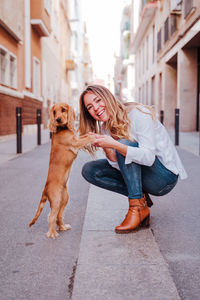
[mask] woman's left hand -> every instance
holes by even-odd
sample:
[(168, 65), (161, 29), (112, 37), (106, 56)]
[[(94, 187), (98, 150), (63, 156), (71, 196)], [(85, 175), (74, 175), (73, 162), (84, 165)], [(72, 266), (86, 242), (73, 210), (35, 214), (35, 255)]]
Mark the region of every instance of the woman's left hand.
[(95, 135), (95, 139), (93, 143), (94, 146), (105, 148), (115, 148), (116, 140), (115, 140), (110, 136), (106, 135), (94, 134), (92, 135)]

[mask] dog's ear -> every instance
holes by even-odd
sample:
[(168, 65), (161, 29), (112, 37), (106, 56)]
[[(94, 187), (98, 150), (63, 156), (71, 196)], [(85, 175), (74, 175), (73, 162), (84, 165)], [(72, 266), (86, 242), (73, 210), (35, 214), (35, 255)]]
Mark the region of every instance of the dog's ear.
[(49, 128), (50, 132), (55, 133), (56, 131), (56, 124), (54, 116), (54, 112), (53, 114), (55, 108), (54, 104), (50, 110), (50, 115)]
[(74, 132), (75, 130), (75, 120), (76, 116), (74, 111), (72, 107), (70, 106), (68, 106), (68, 122), (67, 126), (69, 129), (70, 130)]

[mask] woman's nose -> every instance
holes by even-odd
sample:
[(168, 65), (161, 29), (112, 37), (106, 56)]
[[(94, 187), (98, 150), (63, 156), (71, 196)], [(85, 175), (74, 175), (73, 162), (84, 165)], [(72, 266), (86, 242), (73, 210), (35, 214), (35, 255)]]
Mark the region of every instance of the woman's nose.
[(96, 103), (95, 103), (93, 105), (95, 112), (98, 108), (98, 104)]

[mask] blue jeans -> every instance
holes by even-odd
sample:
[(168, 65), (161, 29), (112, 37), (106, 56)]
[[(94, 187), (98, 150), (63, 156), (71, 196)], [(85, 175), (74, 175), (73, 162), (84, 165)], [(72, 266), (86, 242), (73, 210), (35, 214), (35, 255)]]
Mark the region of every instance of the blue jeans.
[[(159, 196), (164, 195), (168, 193), (173, 189), (176, 184), (178, 179), (178, 175), (176, 175), (169, 170), (161, 163), (157, 157), (156, 157), (154, 162), (152, 166), (148, 166), (140, 165), (134, 162), (129, 164), (125, 164), (125, 157), (116, 151), (116, 155), (118, 163), (120, 170), (115, 169), (108, 163), (107, 159), (101, 159), (94, 161), (88, 162), (83, 166), (82, 173), (83, 177), (89, 182), (97, 186), (126, 196), (130, 199), (138, 199), (143, 197), (143, 192), (148, 193), (152, 195)], [(118, 140), (122, 143), (128, 145), (132, 147), (138, 147), (138, 143), (125, 140)]]

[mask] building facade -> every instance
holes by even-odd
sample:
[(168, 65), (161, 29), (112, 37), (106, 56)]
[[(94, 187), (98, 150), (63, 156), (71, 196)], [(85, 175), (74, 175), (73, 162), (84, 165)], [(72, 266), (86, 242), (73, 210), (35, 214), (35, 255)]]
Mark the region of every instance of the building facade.
[[(200, 43), (200, 4), (198, 0), (176, 0), (144, 1), (140, 1), (139, 20), (138, 28), (132, 37), (132, 43), (129, 51), (135, 55), (135, 98), (145, 104), (154, 105), (158, 114), (162, 113), (164, 117), (164, 123), (168, 129), (173, 128), (175, 120), (175, 110), (180, 112), (180, 131), (194, 131), (199, 130), (199, 107), (200, 73), (199, 69)], [(133, 11), (136, 0), (132, 0)]]
[(31, 0), (25, 1), (21, 0), (17, 1), (3, 1), (0, 2), (0, 87), (0, 135), (4, 135), (11, 134), (16, 132), (16, 107), (21, 107), (23, 116), (23, 128), (27, 125), (32, 125), (36, 123), (36, 113), (37, 109), (42, 109), (41, 86), (41, 63), (42, 59), (41, 38), (49, 36), (50, 32), (50, 18), (47, 11), (46, 6), (47, 1), (35, 1)]
[(67, 102), (75, 108), (77, 107), (79, 93), (83, 88), (86, 80), (83, 75), (84, 59), (84, 26), (81, 16), (80, 1), (74, 0), (24, 0), (12, 1), (2, 0), (0, 3), (0, 135), (16, 134), (16, 107), (22, 107), (22, 125), (24, 133), (36, 130), (37, 114), (37, 109), (41, 109), (42, 113), (42, 124), (47, 127), (49, 115), (49, 110), (52, 104), (58, 102)]

